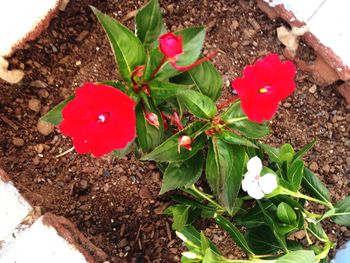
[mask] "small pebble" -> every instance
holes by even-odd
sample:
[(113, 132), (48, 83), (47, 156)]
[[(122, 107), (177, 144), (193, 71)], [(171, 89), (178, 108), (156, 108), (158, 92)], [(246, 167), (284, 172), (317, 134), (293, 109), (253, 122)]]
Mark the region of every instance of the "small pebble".
[(18, 147), (22, 147), (25, 143), (23, 139), (22, 138), (14, 137), (12, 141), (15, 146)]
[(39, 120), (37, 124), (37, 129), (39, 133), (45, 136), (47, 136), (53, 132), (55, 128), (53, 124), (40, 120)]
[(312, 85), (309, 89), (309, 92), (313, 94), (316, 92), (317, 88), (317, 86), (316, 85)]
[(319, 168), (317, 163), (316, 162), (312, 162), (310, 166), (309, 165), (310, 170), (315, 171), (319, 170), (317, 169)]
[(46, 88), (47, 86), (48, 85), (44, 82), (40, 80), (34, 80), (36, 81), (32, 81), (30, 84), (31, 87), (40, 88)]
[(36, 99), (31, 99), (28, 101), (28, 105), (29, 109), (35, 112), (39, 112), (41, 108), (41, 104), (40, 100)]

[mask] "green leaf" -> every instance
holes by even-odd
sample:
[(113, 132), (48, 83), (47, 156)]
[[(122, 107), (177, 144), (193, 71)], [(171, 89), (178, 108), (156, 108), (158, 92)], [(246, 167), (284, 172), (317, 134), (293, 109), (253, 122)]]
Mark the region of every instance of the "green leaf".
[(136, 34), (142, 43), (147, 47), (152, 46), (153, 42), (157, 41), (160, 34), (164, 26), (158, 0), (150, 0), (145, 6), (138, 11), (135, 18), (136, 26)]
[(56, 126), (58, 126), (62, 120), (63, 119), (62, 115), (62, 111), (67, 104), (74, 98), (74, 95), (72, 95), (70, 96), (59, 104), (57, 105), (47, 113), (40, 118), (40, 120), (48, 122)]
[(286, 203), (283, 202), (279, 204), (277, 208), (277, 216), (279, 220), (283, 223), (290, 225), (292, 225), (296, 222), (297, 218), (296, 214), (293, 209), (292, 207), (291, 207)]
[[(250, 209), (246, 212), (236, 216), (234, 220), (236, 224), (244, 226), (247, 228), (254, 228), (259, 226), (265, 224), (263, 213), (258, 205), (257, 205)], [(274, 206), (271, 202), (269, 204), (265, 206), (265, 209), (270, 212), (271, 208)]]
[(216, 214), (215, 213), (214, 217), (217, 224), (221, 227), (227, 232), (228, 232), (233, 241), (241, 248), (246, 252), (251, 255), (253, 255), (254, 254), (250, 247), (249, 246), (245, 238), (241, 232), (229, 221), (225, 218), (220, 215)]
[(216, 113), (217, 110), (214, 102), (208, 97), (198, 92), (192, 90), (188, 90), (184, 93), (182, 93), (178, 95), (179, 100), (180, 100), (187, 109), (194, 115), (199, 118), (207, 119), (213, 117)]
[(270, 146), (270, 145), (262, 143), (257, 144), (264, 150), (269, 157), (270, 160), (277, 163), (280, 163), (279, 157), (280, 151), (278, 148)]
[(202, 252), (204, 252), (208, 249), (210, 249), (210, 243), (208, 239), (203, 232), (203, 231), (200, 232), (201, 244), (201, 248)]
[(314, 252), (311, 250), (299, 250), (297, 251), (293, 251), (277, 259), (276, 263), (287, 263), (296, 262), (309, 263), (313, 263), (317, 262)]
[[(246, 262), (245, 260), (234, 260), (228, 259), (224, 257), (218, 253), (213, 251), (214, 250), (208, 249), (205, 252), (203, 260), (202, 258), (202, 263), (239, 263)], [(248, 262), (250, 261), (246, 261)]]
[(273, 253), (281, 249), (281, 245), (279, 243), (276, 239), (270, 228), (264, 225), (259, 227), (249, 229), (246, 235), (246, 239), (249, 246), (255, 254), (256, 254), (260, 255)]
[(283, 144), (281, 148), (279, 154), (279, 158), (280, 162), (284, 162), (290, 163), (293, 159), (295, 152), (293, 148), (290, 144)]
[(310, 143), (306, 145), (296, 153), (293, 159), (293, 161), (301, 158), (314, 146), (317, 141), (318, 140), (314, 139)]
[(306, 167), (304, 170), (304, 174), (303, 178), (302, 183), (303, 188), (315, 197), (321, 200), (326, 202), (330, 202), (331, 201), (330, 194), (328, 190), (324, 185), (320, 179), (308, 169)]
[(222, 79), (220, 74), (214, 66), (210, 61), (206, 61), (188, 71), (181, 74), (171, 79), (172, 82), (178, 83), (185, 84), (189, 85), (190, 84), (194, 85), (197, 90), (198, 91), (209, 97), (215, 102), (220, 97), (223, 83)]
[(226, 142), (226, 143), (233, 144), (241, 145), (249, 147), (257, 148), (257, 146), (252, 142), (250, 140), (236, 134), (227, 130), (221, 130), (216, 136), (220, 139)]
[(172, 229), (178, 231), (182, 229), (186, 224), (188, 219), (188, 215), (190, 207), (185, 205), (177, 204), (169, 207), (165, 210), (164, 210), (163, 214), (169, 215), (173, 217), (173, 220)]
[(235, 145), (231, 145), (213, 135), (209, 144), (206, 167), (206, 175), (208, 183), (214, 194), (218, 199), (220, 204), (224, 206), (231, 215), (235, 208), (235, 201), (240, 189), (245, 161), (245, 153), (243, 148)]
[(135, 146), (135, 141), (131, 141), (133, 142), (129, 142), (123, 149), (119, 150), (115, 150), (112, 152), (112, 156), (118, 157), (122, 157), (127, 155), (132, 152)]
[(170, 163), (165, 172), (163, 176), (163, 181), (161, 189), (159, 194), (162, 194), (168, 191), (179, 188), (184, 187), (188, 188), (198, 180), (202, 173), (202, 168), (204, 161), (204, 157), (202, 151), (200, 151), (191, 158), (185, 161), (181, 162), (176, 162)]
[(284, 236), (278, 230), (278, 226), (275, 221), (270, 215), (267, 211), (263, 204), (262, 205), (261, 201), (257, 201), (258, 204), (260, 208), (263, 213), (265, 219), (268, 226), (272, 231), (272, 232), (279, 244), (282, 249), (286, 252), (288, 252), (288, 250), (286, 244), (286, 240)]
[(149, 124), (146, 120), (143, 113), (142, 106), (141, 104), (138, 104), (136, 108), (136, 124), (137, 138), (140, 145), (143, 151), (143, 152), (148, 153), (147, 152), (151, 151), (162, 142), (163, 138), (163, 124), (161, 121), (161, 117), (158, 111), (154, 108), (153, 107), (151, 111), (157, 115), (158, 117), (159, 122), (160, 126), (159, 129)]
[[(241, 133), (245, 136), (249, 138), (255, 139), (268, 135), (270, 131), (267, 122), (261, 124), (252, 122), (248, 119), (245, 119), (240, 121), (229, 124), (228, 126), (237, 131)], [(246, 117), (242, 110), (240, 105), (240, 101), (235, 101), (227, 110), (227, 111), (222, 114), (222, 118), (225, 122), (226, 121), (233, 119)]]
[[(180, 230), (176, 230), (176, 235), (185, 243), (186, 247), (190, 250), (194, 250), (201, 251), (202, 246), (201, 245), (201, 240), (200, 233), (191, 225), (186, 225)], [(209, 240), (210, 246), (210, 248), (214, 251), (218, 253), (218, 250), (214, 244), (210, 241)]]
[(328, 241), (328, 237), (323, 228), (321, 224), (322, 223), (317, 222), (317, 223), (310, 222), (308, 225), (307, 230), (314, 236), (318, 239), (323, 242), (327, 242)]
[(112, 47), (119, 70), (124, 80), (130, 83), (131, 79), (132, 72), (136, 66), (142, 65), (145, 63), (146, 55), (145, 50), (142, 44), (138, 38), (123, 25), (111, 17), (101, 12), (97, 8), (91, 7), (96, 16), (106, 32)]
[(180, 148), (180, 152), (178, 152), (178, 140), (180, 136), (185, 135), (190, 137), (195, 134), (198, 130), (202, 128), (205, 124), (199, 122), (195, 122), (190, 125), (183, 130), (172, 136), (165, 141), (148, 154), (144, 155), (141, 159), (142, 160), (167, 161), (167, 162), (182, 161), (189, 159), (193, 156), (200, 150), (204, 147), (207, 139), (205, 134), (200, 134), (192, 143), (192, 150), (190, 151), (181, 147)]
[(159, 99), (166, 99), (170, 97), (182, 94), (189, 91), (192, 87), (188, 85), (172, 84), (174, 83), (165, 82), (161, 82), (156, 80), (152, 80), (154, 81), (149, 82), (149, 87), (151, 92), (151, 96), (154, 98)]
[(288, 180), (290, 183), (292, 188), (291, 190), (295, 192), (296, 192), (299, 190), (302, 180), (304, 173), (304, 162), (300, 160), (297, 160), (292, 163), (292, 165), (288, 168), (287, 175)]
[[(183, 48), (183, 54), (180, 55), (176, 62), (179, 66), (187, 66), (195, 62), (199, 56), (204, 42), (205, 34), (205, 28), (202, 26), (198, 27), (193, 27), (184, 29), (175, 33), (178, 35), (182, 34)], [(165, 80), (173, 76), (180, 74), (181, 72), (177, 70), (170, 65), (169, 61), (166, 61), (160, 69), (156, 77), (159, 80)], [(162, 55), (157, 47), (156, 49), (152, 50), (151, 54), (152, 58), (158, 57), (162, 58)], [(153, 69), (157, 67), (159, 63), (155, 63)]]
[(350, 225), (350, 196), (347, 196), (346, 198), (339, 202), (335, 204), (334, 209), (335, 207), (335, 211), (332, 217), (331, 218), (335, 223), (349, 227)]

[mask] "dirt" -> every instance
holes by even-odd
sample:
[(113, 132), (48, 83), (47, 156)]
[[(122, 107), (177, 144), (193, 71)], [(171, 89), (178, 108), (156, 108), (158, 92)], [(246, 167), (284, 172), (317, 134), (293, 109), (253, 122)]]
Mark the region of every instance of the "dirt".
[[(132, 155), (121, 159), (109, 157), (96, 159), (88, 155), (79, 155), (73, 152), (59, 158), (54, 157), (71, 148), (71, 141), (56, 131), (48, 130), (46, 137), (37, 131), (37, 123), (40, 116), (72, 93), (75, 88), (88, 81), (99, 81), (119, 78), (111, 50), (105, 35), (88, 6), (93, 5), (120, 20), (125, 19), (129, 13), (142, 5), (144, 1), (127, 1), (71, 0), (65, 11), (52, 21), (48, 29), (35, 41), (28, 43), (25, 49), (17, 52), (10, 60), (12, 68), (22, 68), (25, 72), (25, 79), (18, 85), (9, 85), (0, 81), (0, 166), (7, 172), (24, 195), (43, 212), (50, 212), (67, 217), (94, 243), (108, 253), (110, 262), (179, 262), (183, 246), (171, 230), (171, 220), (160, 213), (170, 202), (169, 195), (159, 196), (161, 174), (153, 163), (139, 162)], [(335, 202), (349, 195), (350, 160), (348, 154), (350, 147), (350, 108), (333, 86), (321, 87), (314, 84), (311, 77), (299, 71), (296, 78), (298, 87), (294, 95), (284, 101), (272, 122), (273, 134), (266, 139), (275, 145), (290, 143), (299, 148), (317, 137), (318, 143), (305, 159), (327, 185)], [(276, 29), (283, 22), (269, 20), (256, 6), (255, 1), (231, 1), (217, 0), (189, 1), (183, 0), (175, 1), (165, 0), (161, 4), (168, 28), (173, 31), (185, 27), (204, 24), (208, 28), (204, 54), (217, 48), (222, 54), (212, 59), (223, 75), (224, 81), (223, 99), (231, 96), (230, 80), (240, 75), (244, 66), (271, 52), (282, 54), (283, 47), (276, 38)], [(226, 233), (216, 228), (214, 224), (207, 224), (202, 226), (219, 246), (225, 256), (238, 258), (242, 253), (232, 245)], [(341, 245), (350, 237), (348, 228), (327, 224), (328, 234)], [(300, 55), (305, 59), (314, 60), (313, 53), (305, 46)], [(132, 29), (134, 24), (130, 19), (124, 22)]]

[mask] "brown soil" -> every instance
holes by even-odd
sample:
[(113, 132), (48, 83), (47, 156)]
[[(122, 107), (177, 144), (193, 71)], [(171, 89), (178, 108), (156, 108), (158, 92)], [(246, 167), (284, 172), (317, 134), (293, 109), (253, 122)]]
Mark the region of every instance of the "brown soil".
[[(88, 81), (99, 81), (118, 78), (112, 53), (105, 35), (88, 6), (93, 5), (121, 20), (130, 12), (140, 7), (142, 1), (127, 1), (71, 0), (65, 12), (61, 12), (51, 23), (50, 27), (36, 41), (28, 43), (25, 49), (17, 52), (10, 61), (13, 68), (23, 68), (26, 74), (24, 80), (18, 85), (0, 84), (0, 166), (7, 172), (27, 198), (44, 212), (49, 211), (66, 217), (73, 221), (86, 236), (109, 255), (109, 262), (179, 262), (182, 244), (170, 230), (172, 222), (160, 212), (169, 204), (169, 196), (158, 196), (162, 177), (153, 163), (139, 162), (132, 156), (119, 159), (108, 157), (97, 159), (72, 153), (60, 158), (54, 156), (72, 147), (71, 142), (57, 131), (45, 137), (37, 132), (36, 125), (40, 116), (73, 92), (74, 88)], [(350, 109), (332, 86), (315, 88), (308, 75), (298, 71), (297, 79), (298, 87), (294, 95), (285, 101), (272, 122), (273, 135), (268, 138), (275, 146), (288, 142), (299, 148), (316, 137), (319, 142), (305, 159), (328, 186), (335, 201), (349, 195), (350, 158), (347, 154), (350, 149)], [(213, 60), (224, 76), (224, 97), (230, 96), (229, 80), (240, 75), (243, 67), (260, 57), (272, 52), (282, 53), (282, 47), (276, 37), (276, 28), (280, 25), (279, 21), (270, 21), (256, 6), (255, 1), (195, 0), (182, 0), (176, 1), (164, 0), (162, 6), (167, 25), (172, 31), (185, 27), (204, 24), (209, 28), (204, 53), (217, 47), (222, 53)], [(206, 231), (220, 247), (225, 255), (236, 258), (239, 253), (228, 240), (227, 234), (211, 225), (206, 225)], [(341, 245), (350, 235), (350, 231), (344, 227), (328, 225), (328, 234)], [(39, 113), (28, 108), (29, 99), (38, 99), (42, 105)], [(312, 60), (314, 56), (304, 47), (302, 57)], [(133, 29), (132, 18), (124, 22)], [(15, 126), (6, 124), (5, 117), (13, 122)], [(24, 140), (23, 146), (18, 138)]]

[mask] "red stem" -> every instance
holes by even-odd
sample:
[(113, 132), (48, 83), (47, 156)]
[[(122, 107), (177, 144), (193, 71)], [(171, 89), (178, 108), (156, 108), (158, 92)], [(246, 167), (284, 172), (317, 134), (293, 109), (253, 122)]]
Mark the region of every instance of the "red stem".
[(181, 66), (176, 64), (175, 61), (170, 61), (171, 65), (176, 69), (181, 71), (185, 71), (189, 70), (211, 58), (217, 54), (219, 52), (217, 51), (216, 51), (199, 60), (188, 66)]
[(158, 72), (162, 66), (165, 62), (166, 61), (166, 57), (164, 55), (163, 58), (159, 65), (158, 66), (152, 74), (151, 77), (152, 80), (154, 77)]
[(230, 98), (231, 99), (226, 100), (217, 106), (218, 111), (219, 110), (230, 104), (239, 98), (239, 96), (234, 96)]

